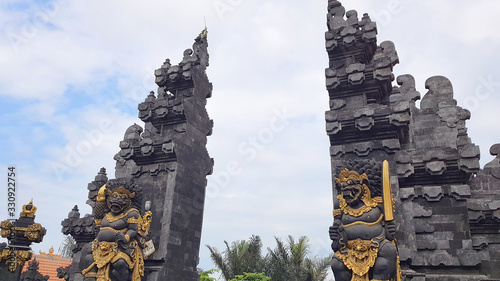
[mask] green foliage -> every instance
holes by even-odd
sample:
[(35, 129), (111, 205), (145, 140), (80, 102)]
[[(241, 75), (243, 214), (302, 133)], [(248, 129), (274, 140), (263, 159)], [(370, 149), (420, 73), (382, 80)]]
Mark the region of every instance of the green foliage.
[(300, 237), (297, 241), (291, 236), (289, 236), (287, 244), (283, 243), (279, 238), (275, 237), (277, 245), (275, 249), (268, 249), (269, 253), (268, 258), (268, 266), (267, 271), (274, 281), (295, 281), (312, 280), (309, 278), (308, 261), (307, 256), (309, 252), (309, 239), (304, 236)]
[(310, 275), (312, 279), (310, 280), (325, 281), (328, 276), (328, 271), (330, 268), (331, 259), (333, 258), (333, 252), (330, 256), (321, 258), (319, 257), (315, 257), (311, 259), (308, 259), (307, 264), (308, 270)]
[(261, 255), (262, 243), (260, 237), (254, 235), (247, 241), (236, 241), (231, 243), (231, 246), (227, 241), (223, 241), (226, 245), (226, 250), (220, 254), (215, 248), (207, 245), (210, 251), (212, 260), (221, 271), (222, 275), (225, 280), (232, 280), (236, 275), (240, 275), (246, 272), (263, 272), (264, 262)]
[(271, 280), (271, 278), (266, 276), (264, 273), (245, 273), (242, 275), (236, 275), (235, 278), (230, 280), (231, 281), (266, 281)]
[(212, 269), (204, 271), (202, 269), (198, 269), (198, 272), (200, 276), (200, 281), (215, 281), (216, 279), (217, 278), (209, 277), (209, 274), (213, 274), (220, 271), (217, 269)]
[[(237, 241), (230, 244), (225, 240), (226, 250), (220, 253), (214, 248), (207, 245), (211, 253), (211, 257), (217, 267), (221, 270), (222, 276), (226, 281), (241, 280), (261, 280), (284, 281), (322, 281), (326, 280), (329, 267), (332, 256), (321, 258), (316, 257), (312, 258), (309, 257), (310, 249), (310, 244), (309, 239), (305, 236), (301, 236), (297, 241), (290, 235), (285, 243), (275, 236), (276, 247), (273, 249), (268, 248), (268, 253), (264, 258), (261, 254), (262, 243), (259, 237), (254, 235), (247, 241)], [(249, 279), (260, 274), (269, 279)]]
[(285, 243), (280, 239), (276, 237), (275, 238), (277, 244), (275, 249), (268, 248), (269, 253), (266, 257), (267, 262), (266, 273), (274, 281), (323, 281), (327, 278), (330, 261), (333, 255), (323, 258), (316, 257), (312, 258), (308, 257), (310, 252), (310, 244), (309, 240), (306, 236), (302, 236), (296, 241), (292, 236), (288, 236), (288, 241)]

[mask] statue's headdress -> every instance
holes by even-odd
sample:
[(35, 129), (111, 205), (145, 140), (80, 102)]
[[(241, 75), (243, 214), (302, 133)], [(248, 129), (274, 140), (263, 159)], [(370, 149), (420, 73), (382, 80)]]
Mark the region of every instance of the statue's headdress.
[(106, 181), (107, 197), (115, 192), (122, 194), (126, 194), (131, 200), (131, 206), (141, 211), (142, 199), (142, 188), (135, 184), (130, 181), (124, 180), (118, 180), (114, 179), (107, 182)]
[(339, 194), (341, 187), (340, 183), (344, 180), (350, 178), (359, 180), (359, 184), (366, 184), (370, 191), (372, 197), (382, 196), (382, 180), (381, 178), (382, 174), (380, 164), (378, 164), (372, 160), (365, 160), (356, 159), (352, 160), (347, 160), (342, 162), (341, 167), (337, 171), (338, 177), (335, 178), (335, 188)]
[(108, 188), (107, 190), (107, 194), (110, 195), (111, 195), (115, 192), (121, 194), (125, 194), (131, 199), (135, 197), (135, 192), (132, 192), (120, 185), (119, 187), (112, 189), (112, 190)]
[(343, 168), (339, 174), (338, 179), (336, 176), (335, 181), (338, 189), (341, 189), (343, 183), (347, 182), (348, 185), (357, 184), (363, 185), (364, 184), (368, 184), (368, 176), (364, 173), (360, 175), (359, 173), (353, 170), (350, 170), (346, 168)]

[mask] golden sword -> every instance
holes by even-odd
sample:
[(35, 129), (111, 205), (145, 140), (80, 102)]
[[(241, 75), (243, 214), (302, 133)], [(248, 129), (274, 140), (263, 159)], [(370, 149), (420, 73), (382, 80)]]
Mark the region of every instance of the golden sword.
[(383, 179), (383, 197), (384, 211), (385, 221), (390, 221), (394, 220), (393, 211), (393, 198), (392, 194), (391, 187), (389, 172), (389, 164), (387, 160), (383, 160), (383, 169), (382, 173)]

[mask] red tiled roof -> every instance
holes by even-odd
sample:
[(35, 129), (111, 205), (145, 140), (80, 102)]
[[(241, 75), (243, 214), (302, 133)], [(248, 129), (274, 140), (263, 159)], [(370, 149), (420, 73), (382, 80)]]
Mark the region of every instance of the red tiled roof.
[[(34, 254), (31, 260), (36, 259), (39, 263), (39, 267), (38, 272), (43, 275), (49, 275), (49, 281), (62, 280), (57, 277), (57, 268), (62, 267), (66, 267), (72, 263), (72, 259), (62, 258), (61, 255), (53, 254), (54, 250), (51, 248), (48, 254), (40, 251), (39, 254)], [(26, 262), (23, 269), (23, 272), (27, 271), (29, 262)]]

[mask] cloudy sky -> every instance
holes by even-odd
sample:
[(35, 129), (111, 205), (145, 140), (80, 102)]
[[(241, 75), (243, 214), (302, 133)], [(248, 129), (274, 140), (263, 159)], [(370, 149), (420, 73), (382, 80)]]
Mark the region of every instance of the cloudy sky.
[[(48, 251), (51, 246), (57, 249), (63, 239), (60, 223), (76, 203), (83, 214), (92, 212), (86, 204), (87, 187), (101, 167), (106, 167), (111, 178), (114, 174), (114, 155), (127, 127), (134, 123), (143, 124), (137, 117), (137, 106), (155, 86), (152, 73), (169, 57), (174, 64), (182, 60), (182, 51), (192, 46), (193, 40), (207, 23), (210, 60), (208, 75), (214, 86), (213, 96), (208, 102), (208, 113), (215, 123), (213, 135), (209, 137), (208, 149), (215, 162), (214, 174), (209, 177), (202, 242), (223, 249), (223, 241), (245, 240), (253, 234), (261, 235), (265, 247), (274, 247), (274, 236), (282, 237), (307, 235), (313, 244), (312, 255), (329, 255), (328, 227), (331, 223), (332, 199), (328, 139), (325, 132), (324, 112), (328, 109), (327, 92), (324, 85), (324, 70), (328, 65), (324, 39), (327, 0), (248, 1), (242, 0), (140, 1), (2, 0), (0, 7), (0, 145), (2, 149), (0, 160), (4, 189), (7, 189), (7, 166), (17, 165), (18, 204), (25, 204), (33, 197), (38, 210), (36, 220), (49, 230), (42, 244), (32, 246), (36, 250)], [(498, 117), (500, 82), (499, 64), (500, 34), (496, 29), (500, 2), (492, 0), (390, 1), (344, 0), (345, 9), (356, 9), (361, 16), (365, 11), (378, 23), (379, 41), (390, 40), (395, 43), (401, 62), (395, 68), (395, 74), (413, 74), (422, 95), (426, 92), (424, 82), (429, 76), (444, 75), (453, 82), (457, 104), (470, 110), (473, 117), (468, 121), (469, 135), (481, 148), (483, 165), (491, 160), (489, 147), (500, 140)], [(213, 268), (206, 247), (201, 246), (200, 268)], [(228, 165), (236, 163), (239, 168), (227, 179), (224, 175)], [(0, 219), (7, 218), (7, 203), (2, 203)], [(0, 192), (0, 202), (6, 202), (6, 192)]]

